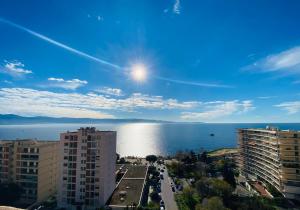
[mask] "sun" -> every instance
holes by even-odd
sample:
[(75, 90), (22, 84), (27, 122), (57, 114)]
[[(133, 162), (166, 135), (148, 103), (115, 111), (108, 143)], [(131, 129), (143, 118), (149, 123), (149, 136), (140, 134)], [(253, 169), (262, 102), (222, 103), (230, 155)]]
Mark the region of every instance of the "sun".
[(134, 80), (140, 82), (144, 82), (147, 78), (147, 69), (145, 65), (140, 63), (138, 64), (134, 64), (131, 68), (131, 73), (130, 71), (131, 76), (133, 79)]

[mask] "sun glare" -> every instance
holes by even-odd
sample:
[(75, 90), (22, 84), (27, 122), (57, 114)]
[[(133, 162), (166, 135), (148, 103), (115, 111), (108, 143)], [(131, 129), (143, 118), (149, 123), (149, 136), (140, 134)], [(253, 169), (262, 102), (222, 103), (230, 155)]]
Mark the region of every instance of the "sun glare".
[(135, 81), (142, 82), (146, 80), (147, 76), (147, 69), (145, 65), (143, 64), (136, 64), (131, 67), (131, 76)]

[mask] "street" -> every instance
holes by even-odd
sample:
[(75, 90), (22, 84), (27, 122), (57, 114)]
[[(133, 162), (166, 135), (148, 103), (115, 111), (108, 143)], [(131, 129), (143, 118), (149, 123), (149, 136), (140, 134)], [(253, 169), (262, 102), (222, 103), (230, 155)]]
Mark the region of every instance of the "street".
[(174, 193), (172, 192), (171, 185), (171, 179), (168, 175), (167, 170), (167, 168), (165, 168), (163, 174), (164, 178), (165, 179), (161, 180), (161, 192), (162, 200), (164, 201), (165, 205), (165, 209), (168, 210), (178, 210), (178, 208), (174, 197)]

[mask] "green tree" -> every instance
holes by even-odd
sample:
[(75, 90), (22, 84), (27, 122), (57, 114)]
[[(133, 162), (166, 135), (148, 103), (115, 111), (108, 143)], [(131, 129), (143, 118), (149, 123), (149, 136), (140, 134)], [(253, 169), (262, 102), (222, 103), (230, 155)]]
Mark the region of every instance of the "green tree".
[(194, 189), (190, 187), (185, 187), (187, 188), (184, 188), (182, 195), (184, 202), (189, 208), (189, 209), (193, 210), (197, 204), (198, 203), (200, 203), (200, 199), (201, 200), (199, 195)]
[(14, 183), (1, 183), (0, 186), (0, 204), (7, 205), (13, 204), (15, 201), (19, 200), (22, 192), (22, 188), (18, 185)]
[(196, 208), (196, 210), (227, 210), (229, 209), (225, 207), (223, 203), (221, 198), (216, 196), (209, 198), (206, 203), (206, 204), (201, 205), (197, 205)]
[(157, 157), (156, 155), (148, 155), (147, 157), (146, 155), (146, 160), (151, 163), (152, 163), (156, 162), (158, 158)]
[(208, 152), (204, 151), (200, 154), (199, 160), (202, 162), (207, 163), (208, 162), (208, 158), (207, 153)]
[(150, 193), (150, 197), (152, 201), (157, 202), (159, 202), (160, 198), (159, 194), (157, 193), (159, 192), (154, 191)]
[(233, 188), (225, 181), (217, 179), (211, 179), (210, 182), (210, 192), (209, 192), (211, 196), (218, 196), (222, 198), (224, 199), (222, 200), (226, 200), (230, 198), (232, 194), (233, 190)]
[(208, 178), (202, 178), (195, 183), (195, 187), (198, 193), (199, 193), (201, 197), (207, 197), (209, 195), (210, 183), (210, 182)]
[(234, 188), (236, 187), (236, 183), (233, 169), (226, 167), (225, 166), (223, 173), (223, 177), (226, 182), (227, 182)]

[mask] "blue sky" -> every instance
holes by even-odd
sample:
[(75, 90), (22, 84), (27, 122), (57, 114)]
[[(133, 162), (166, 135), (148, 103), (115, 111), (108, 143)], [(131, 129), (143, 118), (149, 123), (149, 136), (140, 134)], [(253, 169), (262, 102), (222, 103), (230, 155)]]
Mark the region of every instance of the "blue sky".
[[(182, 121), (221, 122), (299, 122), (300, 116), (300, 12), (300, 1), (211, 1), (166, 0), (162, 1), (55, 1), (10, 1), (0, 2), (0, 114), (10, 113), (26, 116), (113, 118), (140, 118)], [(144, 81), (138, 81), (132, 77), (132, 71), (138, 65), (143, 66), (147, 76)]]

